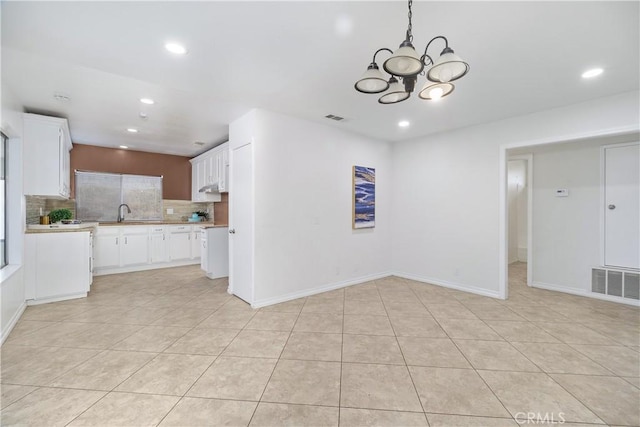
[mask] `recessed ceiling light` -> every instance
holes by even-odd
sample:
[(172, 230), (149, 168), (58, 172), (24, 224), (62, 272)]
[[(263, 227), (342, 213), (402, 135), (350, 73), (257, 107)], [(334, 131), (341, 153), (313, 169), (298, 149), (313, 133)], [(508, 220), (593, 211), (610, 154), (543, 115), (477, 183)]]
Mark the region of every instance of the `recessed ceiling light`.
[(167, 43), (166, 45), (165, 43), (165, 48), (170, 52), (178, 55), (182, 55), (187, 53), (187, 51), (185, 47), (179, 44), (175, 43)]
[(120, 145), (119, 147), (122, 149), (128, 149), (129, 147), (125, 145)]
[(398, 126), (401, 127), (408, 127), (410, 124), (410, 122), (405, 120), (398, 122)]
[(127, 128), (127, 130), (126, 128), (127, 132), (134, 133), (138, 133), (138, 129), (132, 128)]
[(582, 75), (582, 78), (592, 78), (597, 76), (603, 73), (603, 69), (601, 68), (596, 68), (585, 71)]
[(141, 103), (149, 105), (153, 105), (155, 103), (153, 99), (147, 98), (141, 98), (140, 101)]

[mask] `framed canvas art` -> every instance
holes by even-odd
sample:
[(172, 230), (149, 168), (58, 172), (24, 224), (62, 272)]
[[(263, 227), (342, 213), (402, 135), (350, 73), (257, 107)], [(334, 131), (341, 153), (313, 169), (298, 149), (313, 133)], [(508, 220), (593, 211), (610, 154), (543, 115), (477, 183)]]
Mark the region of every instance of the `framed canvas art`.
[(352, 175), (353, 183), (353, 198), (352, 225), (353, 229), (370, 228), (375, 227), (375, 169), (361, 166), (353, 166), (353, 171)]

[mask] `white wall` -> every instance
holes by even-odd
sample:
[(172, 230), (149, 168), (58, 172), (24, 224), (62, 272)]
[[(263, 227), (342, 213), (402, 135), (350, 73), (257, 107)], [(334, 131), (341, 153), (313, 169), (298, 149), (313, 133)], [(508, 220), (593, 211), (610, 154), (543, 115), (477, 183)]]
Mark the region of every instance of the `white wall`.
[(500, 176), (500, 145), (571, 139), (617, 129), (639, 128), (639, 92), (630, 92), (584, 103), (438, 134), (394, 145), (393, 162), (392, 223), (397, 225), (392, 236), (392, 265), (397, 274), (416, 279), (498, 297), (502, 272), (500, 258), (501, 234), (499, 197), (501, 189)]
[[(387, 275), (391, 268), (390, 239), (391, 219), (390, 214), (392, 182), (390, 144), (355, 135), (335, 128), (270, 112), (257, 110), (256, 115), (256, 131), (254, 135), (255, 201), (255, 304), (259, 305), (265, 301), (347, 284)], [(352, 230), (351, 216), (352, 202), (352, 168), (353, 164), (376, 168), (376, 225), (374, 229)]]
[(527, 240), (527, 175), (526, 166), (527, 164), (525, 160), (511, 160), (508, 162), (507, 185), (508, 221), (509, 232), (508, 233), (508, 259), (509, 263), (520, 261), (526, 262)]
[(22, 194), (22, 149), (21, 145), (22, 127), (22, 113), (20, 108), (14, 103), (12, 95), (8, 87), (3, 84), (0, 98), (2, 102), (0, 124), (3, 133), (9, 137), (7, 161), (7, 204), (7, 252), (9, 265), (0, 271), (0, 325), (1, 329), (0, 342), (4, 341), (15, 324), (25, 307), (25, 291), (22, 267), (23, 253), (23, 237), (25, 218), (24, 198)]
[[(533, 285), (582, 292), (591, 292), (591, 268), (600, 265), (600, 249), (601, 243), (600, 228), (601, 202), (600, 175), (601, 155), (600, 146), (614, 143), (637, 141), (637, 137), (616, 138), (616, 141), (602, 139), (543, 147), (533, 149), (534, 162), (533, 209)], [(569, 197), (555, 197), (555, 189), (569, 189)]]

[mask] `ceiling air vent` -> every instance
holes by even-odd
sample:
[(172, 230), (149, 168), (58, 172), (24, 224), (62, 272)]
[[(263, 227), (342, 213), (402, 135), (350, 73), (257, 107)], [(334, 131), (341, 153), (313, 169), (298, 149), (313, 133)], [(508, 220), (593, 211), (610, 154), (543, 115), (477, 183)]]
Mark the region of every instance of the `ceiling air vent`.
[(329, 114), (324, 117), (335, 121), (341, 121), (345, 119), (342, 117), (331, 114)]
[(194, 145), (200, 146), (204, 146), (205, 144), (205, 143), (201, 141), (198, 141), (194, 142)]

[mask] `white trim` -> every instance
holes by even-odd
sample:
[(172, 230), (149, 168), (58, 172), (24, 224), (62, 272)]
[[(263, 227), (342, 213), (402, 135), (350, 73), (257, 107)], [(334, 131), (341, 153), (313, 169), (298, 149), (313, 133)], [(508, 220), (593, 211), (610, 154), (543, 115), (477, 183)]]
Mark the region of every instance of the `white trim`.
[(394, 274), (387, 272), (383, 272), (348, 280), (325, 285), (301, 291), (294, 292), (280, 296), (265, 299), (253, 302), (251, 305), (252, 308), (259, 308), (281, 303), (300, 298), (322, 293), (355, 285), (391, 276)]
[(13, 264), (9, 264), (0, 270), (0, 285), (4, 283), (22, 268), (22, 265)]
[(508, 149), (526, 147), (549, 144), (563, 143), (573, 141), (615, 136), (620, 136), (640, 132), (640, 125), (634, 124), (635, 125), (624, 126), (606, 129), (596, 132), (571, 134), (563, 136), (544, 138), (536, 140), (502, 144), (499, 148), (499, 178), (498, 182), (499, 186), (499, 274), (498, 281), (500, 298), (506, 299), (508, 295), (507, 278), (507, 270), (508, 266), (507, 251), (508, 245), (507, 238), (506, 203), (507, 178), (506, 173), (506, 153)]
[(392, 272), (392, 275), (403, 278), (428, 284), (435, 285), (447, 288), (493, 298), (500, 299), (506, 299), (501, 297), (500, 291), (493, 291), (482, 288), (466, 285), (454, 283), (432, 278), (428, 278), (400, 272)]
[(27, 305), (24, 301), (18, 309), (14, 314), (2, 332), (0, 339), (0, 345), (2, 345), (13, 329), (19, 320), (25, 310)]
[(602, 300), (640, 307), (640, 301), (627, 298), (612, 296), (604, 294), (601, 294), (577, 288), (569, 288), (556, 285), (539, 282), (533, 282), (532, 286), (536, 288), (560, 292), (589, 298)]
[(200, 258), (186, 260), (147, 264), (137, 265), (122, 267), (116, 267), (98, 268), (94, 267), (93, 276), (100, 276), (114, 274), (125, 273), (158, 269), (183, 266), (200, 264)]
[(533, 154), (524, 154), (522, 155), (507, 156), (507, 160), (523, 160), (527, 162), (527, 246), (526, 250), (527, 252), (526, 256), (527, 260), (527, 286), (532, 286), (533, 276), (533, 227)]
[(66, 294), (68, 295), (50, 297), (41, 299), (32, 299), (26, 300), (26, 305), (31, 306), (50, 303), (54, 302), (58, 302), (76, 299), (82, 298), (86, 298), (88, 294), (87, 292), (79, 292), (81, 293)]

